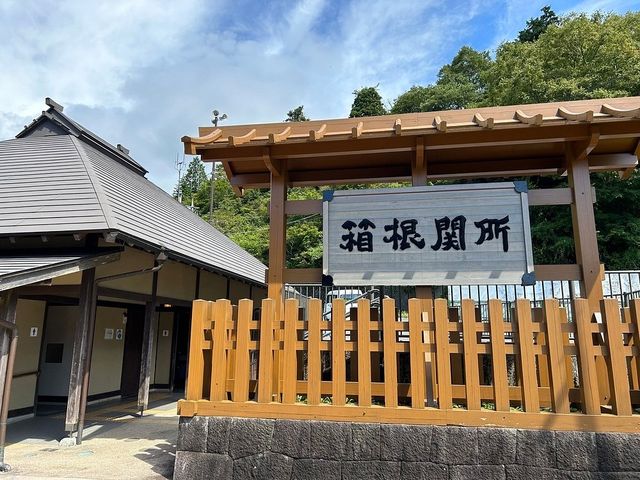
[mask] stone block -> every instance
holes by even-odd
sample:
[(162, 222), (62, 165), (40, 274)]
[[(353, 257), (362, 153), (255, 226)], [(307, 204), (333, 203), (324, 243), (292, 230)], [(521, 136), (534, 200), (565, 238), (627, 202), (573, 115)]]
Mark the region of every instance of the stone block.
[(516, 463), (520, 465), (526, 465), (538, 467), (556, 468), (556, 452), (555, 431), (517, 430), (517, 448)]
[(195, 416), (193, 417), (180, 417), (179, 423), (177, 443), (177, 450), (193, 452), (206, 452), (207, 424), (207, 417)]
[(476, 480), (480, 479), (485, 480), (506, 480), (505, 466), (501, 465), (453, 465), (449, 467), (450, 475), (449, 480)]
[(333, 422), (313, 421), (311, 425), (310, 457), (330, 460), (336, 460), (351, 459), (352, 453), (351, 424), (342, 422)]
[(566, 432), (555, 432), (556, 452), (557, 469), (568, 471), (598, 471), (598, 456), (595, 433), (587, 432), (568, 431)]
[(536, 479), (534, 480), (558, 480), (558, 474), (557, 470), (549, 468), (540, 467), (525, 465), (506, 465), (506, 479), (509, 480)]
[[(289, 479), (291, 475), (293, 463), (293, 459), (284, 455), (270, 452), (266, 452), (237, 459), (233, 461), (233, 480), (240, 480), (252, 479), (261, 480), (278, 480)], [(225, 477), (212, 477), (221, 479)]]
[(393, 460), (397, 461), (401, 460), (411, 462), (416, 461), (427, 462), (430, 458), (431, 443), (433, 427), (429, 426), (399, 425), (381, 425), (381, 460)]
[(341, 465), (339, 461), (316, 459), (299, 459), (294, 460), (291, 478), (291, 480), (324, 480), (341, 479)]
[(594, 474), (594, 480), (640, 480), (640, 472), (602, 472), (598, 474)]
[(401, 467), (401, 479), (422, 480), (449, 480), (449, 467), (446, 465), (438, 464), (427, 462), (402, 462)]
[(400, 462), (384, 461), (344, 461), (342, 464), (342, 480), (399, 480), (400, 476), (401, 466)]
[(381, 429), (379, 424), (353, 423), (351, 429), (353, 452), (352, 458), (355, 460), (380, 460), (380, 433)]
[(274, 420), (256, 419), (233, 418), (230, 425), (229, 446), (229, 453), (231, 457), (235, 459), (249, 456), (268, 451), (270, 448), (274, 425)]
[(224, 455), (207, 453), (182, 451), (177, 451), (176, 455), (173, 480), (192, 480), (209, 479), (213, 478), (218, 479), (228, 479), (232, 478), (233, 466), (233, 461), (228, 455)]
[(640, 435), (636, 434), (608, 433), (596, 433), (596, 439), (599, 470), (605, 472), (617, 471), (621, 472), (628, 471), (640, 472)]
[(477, 428), (478, 442), (478, 459), (480, 464), (493, 465), (503, 465), (515, 463), (516, 455), (516, 429), (494, 428)]
[(229, 450), (229, 440), (231, 419), (228, 417), (208, 417), (206, 451), (209, 453), (227, 454)]
[(434, 427), (433, 430), (431, 448), (431, 461), (435, 463), (442, 463), (450, 465), (478, 465), (478, 443), (477, 428), (473, 427)]
[(277, 420), (274, 425), (273, 435), (271, 445), (271, 451), (275, 453), (280, 453), (293, 458), (309, 458), (309, 453), (311, 425), (309, 421), (291, 420)]

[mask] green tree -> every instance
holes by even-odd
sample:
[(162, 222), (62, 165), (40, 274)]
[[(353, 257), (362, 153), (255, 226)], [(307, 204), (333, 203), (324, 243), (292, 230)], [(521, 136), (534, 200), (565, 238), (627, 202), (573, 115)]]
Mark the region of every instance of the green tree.
[(204, 165), (198, 156), (193, 157), (179, 183), (174, 190), (174, 197), (179, 199), (179, 194), (181, 195), (183, 205), (191, 205), (192, 197), (195, 205), (196, 196), (199, 190), (208, 183), (207, 174), (206, 174)]
[(560, 23), (560, 19), (548, 5), (542, 8), (541, 11), (542, 15), (535, 18), (530, 18), (526, 23), (526, 28), (519, 32), (518, 41), (523, 42), (532, 42), (538, 39), (542, 33), (544, 33), (550, 25), (557, 25)]
[(289, 111), (285, 120), (285, 122), (298, 122), (309, 121), (310, 119), (305, 115), (303, 110), (304, 106), (300, 105), (294, 109)]
[(349, 117), (359, 117), (383, 115), (387, 113), (383, 105), (381, 97), (377, 89), (377, 86), (373, 87), (364, 87), (353, 92), (355, 98), (350, 111)]

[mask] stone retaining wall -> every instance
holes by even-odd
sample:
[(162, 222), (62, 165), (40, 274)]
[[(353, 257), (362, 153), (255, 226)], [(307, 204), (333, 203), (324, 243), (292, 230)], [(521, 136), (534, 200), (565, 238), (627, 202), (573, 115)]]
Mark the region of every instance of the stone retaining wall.
[(297, 420), (272, 420), (197, 416), (180, 420), (174, 478), (179, 480), (204, 478), (219, 479), (276, 479), (280, 480), (333, 479), (440, 479), (444, 480), (465, 479), (481, 480), (504, 479), (640, 479), (640, 435), (611, 433), (567, 432), (465, 427), (395, 425)]

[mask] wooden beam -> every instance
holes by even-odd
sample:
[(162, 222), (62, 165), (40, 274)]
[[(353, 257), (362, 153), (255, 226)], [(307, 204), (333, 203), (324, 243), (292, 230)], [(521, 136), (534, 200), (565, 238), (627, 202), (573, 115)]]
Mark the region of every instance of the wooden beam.
[(634, 151), (634, 155), (636, 158), (636, 164), (631, 167), (629, 167), (624, 170), (620, 172), (620, 178), (624, 180), (630, 179), (633, 174), (637, 165), (637, 162), (640, 158), (640, 142), (639, 140)]
[(580, 265), (572, 264), (562, 264), (560, 265), (534, 265), (534, 269), (536, 281), (556, 281), (565, 280), (567, 281), (582, 280), (582, 277)]
[(256, 129), (254, 128), (244, 135), (240, 136), (229, 136), (228, 141), (230, 146), (238, 146), (250, 142), (256, 135)]
[(143, 338), (141, 358), (137, 406), (142, 416), (144, 412), (148, 407), (148, 401), (149, 393), (153, 346), (155, 339), (155, 326), (157, 302), (158, 271), (153, 271), (151, 297), (145, 306), (145, 315), (143, 331)]
[(301, 269), (284, 269), (284, 282), (292, 284), (322, 284), (322, 268), (303, 268)]
[(322, 214), (322, 200), (287, 200), (285, 203), (285, 215), (299, 215)]
[(291, 132), (291, 126), (287, 126), (282, 132), (278, 133), (269, 133), (269, 143), (273, 144), (284, 141), (285, 140), (290, 136)]
[(552, 189), (533, 189), (528, 191), (528, 200), (530, 206), (559, 205), (570, 205), (573, 201), (571, 188), (554, 188)]
[(80, 311), (75, 323), (75, 327), (73, 348), (70, 371), (69, 387), (65, 423), (65, 430), (71, 432), (77, 429), (80, 411), (82, 383), (84, 374), (85, 358), (88, 347), (87, 343), (94, 340), (88, 338), (88, 334), (90, 327), (90, 323), (95, 322), (95, 300), (96, 296), (95, 287), (95, 267), (82, 271), (82, 277), (80, 297), (79, 301)]
[(355, 138), (353, 139), (360, 137), (362, 134), (363, 126), (363, 122), (361, 121), (362, 122), (358, 122), (357, 126), (353, 127), (352, 128), (352, 138)]

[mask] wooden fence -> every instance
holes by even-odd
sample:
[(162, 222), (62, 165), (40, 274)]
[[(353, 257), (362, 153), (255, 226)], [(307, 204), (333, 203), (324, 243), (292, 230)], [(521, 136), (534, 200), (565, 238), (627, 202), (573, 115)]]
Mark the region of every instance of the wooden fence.
[(186, 400), (179, 401), (179, 415), (220, 415), (270, 418), (316, 419), (395, 423), (486, 425), (567, 430), (640, 431), (640, 417), (633, 408), (640, 405), (640, 300), (633, 300), (629, 308), (620, 309), (616, 299), (602, 300), (600, 314), (591, 314), (586, 299), (574, 300), (575, 321), (568, 323), (566, 312), (555, 300), (546, 300), (542, 308), (532, 308), (528, 300), (517, 300), (512, 323), (503, 320), (503, 306), (497, 299), (489, 302), (489, 322), (482, 322), (473, 300), (464, 300), (460, 308), (448, 308), (446, 300), (410, 299), (407, 319), (397, 310), (393, 299), (385, 299), (381, 309), (371, 308), (368, 300), (360, 300), (346, 321), (344, 300), (333, 300), (331, 320), (323, 320), (321, 300), (311, 299), (303, 313), (295, 299), (285, 300), (281, 317), (276, 315), (277, 303), (267, 298), (255, 312), (251, 300), (241, 300), (236, 308), (227, 300), (194, 302)]

